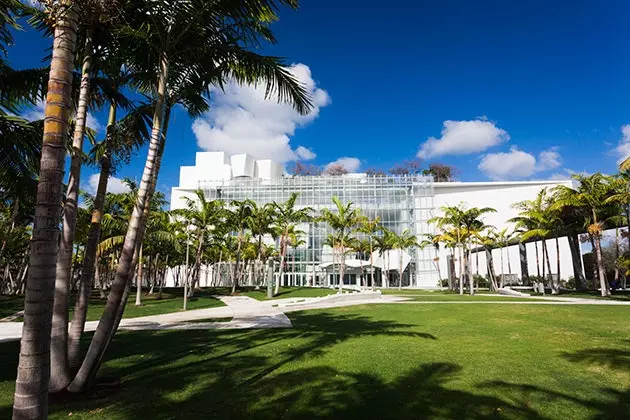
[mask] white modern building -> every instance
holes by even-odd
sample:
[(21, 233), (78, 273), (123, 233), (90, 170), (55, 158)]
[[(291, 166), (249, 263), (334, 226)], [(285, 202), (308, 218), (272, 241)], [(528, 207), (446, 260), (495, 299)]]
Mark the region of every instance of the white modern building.
[[(371, 176), (355, 173), (338, 176), (294, 176), (284, 174), (283, 167), (268, 159), (260, 160), (246, 154), (228, 156), (223, 152), (197, 152), (194, 166), (180, 167), (180, 183), (171, 192), (171, 209), (181, 208), (185, 205), (183, 197), (194, 198), (194, 192), (199, 189), (203, 190), (207, 198), (227, 201), (251, 199), (260, 204), (286, 201), (293, 192), (299, 192), (297, 207), (311, 207), (317, 211), (333, 207), (331, 197), (336, 196), (343, 201), (351, 201), (370, 218), (379, 217), (384, 226), (398, 233), (410, 228), (421, 240), (425, 233), (434, 233), (434, 226), (427, 221), (440, 213), (440, 207), (463, 204), (468, 207), (492, 207), (498, 211), (484, 218), (485, 223), (502, 229), (518, 212), (510, 206), (515, 202), (534, 198), (541, 188), (562, 184), (571, 185), (571, 181), (471, 182), (455, 182), (435, 183), (431, 178), (423, 176)], [(332, 249), (323, 244), (331, 228), (322, 223), (307, 223), (297, 227), (305, 233), (305, 245), (289, 252), (290, 273), (282, 282), (299, 285), (306, 284), (329, 285), (339, 281), (334, 275), (338, 262), (334, 261)], [(440, 250), (438, 259), (432, 247), (403, 252), (403, 286), (431, 288), (439, 285), (439, 273), (443, 279), (447, 277), (447, 250)], [(358, 284), (364, 274), (374, 269), (377, 285), (383, 285), (383, 277), (389, 273), (390, 282), (396, 279), (401, 255), (396, 252), (373, 255), (374, 267), (370, 267), (368, 255), (348, 255), (346, 260), (347, 274), (344, 279), (345, 284)], [(537, 274), (534, 244), (526, 244), (526, 252), (519, 252), (519, 245), (492, 251), (496, 274), (511, 272), (513, 278), (520, 278), (526, 269), (531, 276)], [(560, 278), (567, 278), (574, 274), (567, 239), (560, 238)], [(472, 272), (486, 275), (486, 262), (484, 253), (472, 254)], [(551, 261), (555, 261), (556, 253), (555, 242), (549, 241), (548, 248)], [(556, 263), (552, 267), (552, 274), (557, 275)]]

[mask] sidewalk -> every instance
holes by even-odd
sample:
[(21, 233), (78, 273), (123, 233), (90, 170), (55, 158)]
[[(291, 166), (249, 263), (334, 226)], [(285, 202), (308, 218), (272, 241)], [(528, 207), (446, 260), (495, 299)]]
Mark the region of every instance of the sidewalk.
[[(165, 314), (123, 319), (120, 324), (119, 330), (155, 330), (174, 329), (184, 330), (207, 329), (238, 329), (261, 328), (289, 328), (293, 325), (283, 312), (277, 308), (249, 297), (238, 296), (236, 297), (219, 297), (228, 306), (176, 312)], [(0, 342), (20, 340), (22, 332), (22, 322), (1, 322), (0, 327)], [(190, 322), (193, 321), (214, 318), (229, 318), (233, 319), (228, 322)], [(98, 321), (86, 322), (85, 331), (94, 331), (98, 325)]]

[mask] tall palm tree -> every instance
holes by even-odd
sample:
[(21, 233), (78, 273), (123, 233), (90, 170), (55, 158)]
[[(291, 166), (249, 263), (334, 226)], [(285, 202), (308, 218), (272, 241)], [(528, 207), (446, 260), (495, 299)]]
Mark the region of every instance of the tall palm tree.
[(408, 229), (406, 229), (400, 234), (393, 234), (393, 247), (399, 251), (399, 276), (398, 287), (400, 291), (402, 287), (403, 265), (403, 250), (418, 246), (417, 236)]
[[(247, 0), (236, 2), (228, 0), (213, 2), (194, 0), (183, 2), (145, 0), (134, 3), (136, 7), (125, 16), (128, 24), (120, 33), (128, 44), (136, 47), (131, 53), (128, 68), (133, 73), (145, 76), (142, 80), (156, 80), (145, 90), (155, 92), (155, 105), (149, 147), (138, 195), (120, 256), (117, 272), (110, 291), (110, 297), (85, 359), (70, 387), (70, 391), (83, 391), (97, 371), (106, 349), (113, 336), (119, 317), (122, 313), (129, 278), (138, 246), (142, 241), (148, 215), (147, 205), (154, 190), (164, 148), (163, 130), (167, 113), (167, 88), (187, 80), (188, 85), (197, 87), (201, 92), (208, 93), (208, 84), (220, 84), (230, 77), (241, 83), (267, 83), (267, 95), (277, 95), (278, 100), (291, 103), (298, 112), (307, 113), (312, 105), (305, 89), (277, 58), (260, 56), (246, 49), (262, 40), (275, 41), (267, 25), (277, 18), (276, 4), (287, 4), (292, 7), (298, 6), (296, 0)], [(178, 75), (178, 80), (173, 80), (172, 75)]]
[(338, 197), (333, 196), (332, 200), (335, 206), (334, 212), (329, 209), (322, 209), (321, 218), (336, 232), (335, 236), (338, 242), (335, 244), (339, 247), (340, 259), (339, 263), (340, 271), (339, 291), (341, 292), (343, 288), (345, 269), (345, 256), (349, 243), (350, 235), (355, 232), (363, 219), (360, 209), (354, 207), (352, 202), (343, 204)]
[(470, 295), (474, 294), (473, 281), (472, 275), (468, 261), (470, 243), (476, 237), (477, 233), (483, 231), (486, 227), (481, 218), (486, 214), (497, 211), (491, 207), (480, 208), (474, 207), (467, 210), (463, 204), (456, 206), (443, 206), (441, 209), (444, 215), (435, 217), (429, 220), (429, 223), (435, 223), (437, 227), (443, 231), (453, 235), (460, 252), (460, 270), (459, 293), (463, 295), (464, 276), (468, 277)]
[(264, 244), (263, 239), (265, 235), (273, 235), (273, 228), (274, 206), (270, 202), (260, 206), (253, 202), (249, 228), (257, 240), (257, 250), (256, 261), (254, 269), (257, 288), (263, 277), (264, 267), (265, 261), (263, 260), (264, 250)]
[(374, 240), (377, 235), (381, 230), (382, 226), (380, 222), (380, 218), (378, 216), (373, 219), (368, 218), (370, 217), (365, 216), (360, 222), (357, 231), (364, 234), (367, 238), (369, 246), (370, 264), (370, 268), (371, 286), (373, 290), (375, 286), (374, 277), (373, 253), (374, 251)]
[(383, 288), (387, 288), (391, 285), (389, 285), (390, 262), (389, 258), (390, 252), (394, 247), (394, 243), (393, 232), (386, 228), (381, 229), (382, 235), (375, 237), (375, 244), (381, 258), (384, 261), (382, 273), (383, 272), (381, 285)]
[(580, 183), (576, 188), (561, 186), (556, 187), (555, 201), (552, 207), (558, 209), (569, 207), (577, 209), (581, 211), (586, 222), (586, 227), (593, 240), (595, 251), (595, 256), (600, 282), (601, 296), (610, 296), (610, 290), (606, 277), (601, 245), (601, 239), (606, 214), (610, 212), (610, 203), (606, 201), (611, 195), (612, 185), (612, 179), (600, 173), (596, 173), (588, 176), (574, 175), (573, 178)]
[(184, 197), (186, 208), (173, 211), (173, 214), (183, 217), (188, 226), (192, 230), (196, 243), (196, 248), (194, 265), (192, 269), (193, 277), (193, 281), (190, 287), (189, 297), (194, 294), (194, 289), (199, 279), (201, 268), (201, 262), (204, 246), (212, 239), (214, 230), (218, 228), (220, 224), (224, 223), (227, 216), (225, 211), (223, 202), (219, 200), (207, 200), (202, 189), (195, 191), (195, 199)]
[(253, 200), (247, 200), (239, 201), (235, 200), (230, 203), (231, 208), (229, 211), (228, 222), (232, 229), (236, 231), (237, 237), (234, 270), (232, 286), (232, 293), (234, 294), (239, 286), (240, 269), (241, 259), (241, 253), (243, 246), (248, 240), (245, 234), (246, 228), (247, 230), (252, 223), (253, 207)]
[(77, 33), (78, 11), (71, 0), (59, 0), (56, 11), (50, 10), (49, 18), (55, 21), (54, 39), (47, 94), (40, 171), (37, 191), (36, 208), (25, 301), (23, 329), (13, 408), (13, 418), (46, 418), (48, 406), (48, 388), (50, 377), (50, 339), (56, 263), (58, 251), (59, 221), (63, 196), (63, 177), (67, 136), (67, 126), (71, 108), (71, 96), (72, 74)]
[(298, 224), (307, 222), (312, 220), (312, 207), (295, 208), (299, 193), (292, 193), (286, 202), (280, 204), (275, 202), (272, 203), (275, 210), (274, 221), (274, 225), (276, 229), (279, 240), (280, 258), (279, 280), (275, 286), (274, 294), (278, 294), (281, 281), (283, 277), (288, 239), (290, 231), (295, 228)]
[(435, 257), (433, 258), (433, 262), (437, 271), (438, 275), (438, 280), (441, 284), (442, 279), (439, 261), (439, 253), (440, 249), (441, 235), (428, 233), (423, 235), (425, 239), (421, 241), (418, 245), (420, 248), (424, 248), (430, 245), (434, 249)]

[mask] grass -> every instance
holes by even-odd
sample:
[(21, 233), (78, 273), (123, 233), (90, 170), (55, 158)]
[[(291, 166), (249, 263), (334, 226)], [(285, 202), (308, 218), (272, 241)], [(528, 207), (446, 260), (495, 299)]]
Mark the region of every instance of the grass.
[[(471, 296), (467, 294), (459, 295), (458, 293), (451, 291), (444, 291), (436, 290), (436, 291), (417, 289), (405, 289), (401, 290), (393, 289), (381, 289), (381, 292), (386, 295), (396, 295), (406, 297), (415, 301), (496, 301), (498, 302), (505, 301), (509, 302), (514, 301), (521, 301), (525, 300), (524, 298), (507, 296), (487, 296), (489, 292), (485, 291), (476, 292), (475, 296)], [(526, 301), (541, 301), (543, 299), (527, 298)]]
[[(281, 287), (279, 293), (271, 299), (299, 298), (316, 297), (326, 296), (337, 293), (338, 289), (306, 287)], [(246, 287), (238, 290), (236, 295), (247, 296), (257, 300), (267, 300), (267, 291), (266, 287), (262, 287), (258, 290), (256, 290), (252, 287)], [(224, 288), (208, 288), (204, 289), (205, 292), (216, 295), (231, 295), (231, 288)]]
[[(294, 329), (119, 332), (114, 339), (97, 384), (91, 392), (77, 398), (53, 397), (50, 413), (51, 419), (72, 418), (127, 419), (229, 418), (236, 419), (301, 419), (320, 418), (343, 419), (470, 419), (493, 418), (524, 419), (623, 419), (630, 411), (630, 327), (628, 306), (498, 305), (368, 305), (291, 313)], [(0, 343), (0, 418), (9, 418), (19, 343)]]
[[(135, 306), (135, 291), (131, 291), (124, 313), (124, 318), (131, 318), (169, 313), (181, 311), (183, 307), (183, 290), (179, 289), (166, 289), (162, 295), (162, 299), (157, 299), (157, 294), (142, 296), (142, 306)], [(205, 291), (196, 291), (194, 297), (188, 299), (188, 310), (225, 306), (223, 302), (216, 298), (212, 297), (212, 293)], [(95, 321), (99, 320), (104, 310), (107, 301), (99, 299), (98, 291), (91, 296), (88, 308), (87, 321)], [(7, 316), (23, 309), (24, 296), (8, 297), (0, 296), (1, 310), (3, 314), (7, 311)], [(74, 300), (75, 296), (72, 295), (70, 305), (71, 319), (74, 306)], [(15, 321), (22, 321), (21, 317)]]
[(24, 296), (10, 296), (0, 295), (0, 319), (10, 316), (23, 309), (24, 301)]
[(613, 292), (610, 297), (602, 297), (599, 291), (594, 290), (592, 291), (564, 291), (558, 295), (553, 295), (547, 294), (547, 296), (558, 297), (582, 298), (597, 299), (617, 300), (630, 302), (630, 291), (619, 291)]

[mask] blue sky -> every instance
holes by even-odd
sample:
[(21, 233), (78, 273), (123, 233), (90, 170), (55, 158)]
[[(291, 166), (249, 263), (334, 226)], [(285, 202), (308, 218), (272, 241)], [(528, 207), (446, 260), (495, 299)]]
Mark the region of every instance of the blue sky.
[[(617, 159), (625, 152), (630, 153), (630, 127), (623, 136), (622, 128), (630, 122), (630, 38), (625, 19), (630, 13), (630, 3), (622, 0), (540, 1), (404, 1), (393, 3), (389, 9), (363, 1), (303, 0), (299, 11), (282, 10), (280, 21), (272, 25), (280, 44), (266, 48), (263, 53), (284, 56), (315, 95), (318, 106), (313, 116), (299, 117), (284, 106), (263, 102), (254, 88), (230, 86), (226, 93), (215, 92), (213, 111), (195, 123), (180, 108), (174, 112), (158, 186), (166, 192), (178, 184), (179, 166), (194, 164), (194, 151), (221, 148), (233, 153), (250, 152), (261, 157), (272, 157), (289, 165), (297, 157), (310, 158), (309, 163), (325, 165), (340, 158), (353, 171), (374, 167), (386, 170), (398, 162), (421, 155), (425, 162), (438, 162), (457, 166), (463, 181), (567, 177), (570, 172), (614, 171)], [(30, 30), (16, 35), (16, 45), (8, 56), (14, 67), (23, 68), (40, 64), (51, 42)], [(129, 166), (119, 169), (118, 177), (140, 178), (146, 151), (142, 150)], [(95, 121), (105, 122), (105, 112), (94, 112)], [(94, 169), (83, 174), (86, 185)]]

